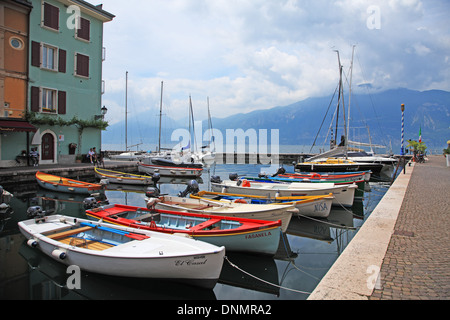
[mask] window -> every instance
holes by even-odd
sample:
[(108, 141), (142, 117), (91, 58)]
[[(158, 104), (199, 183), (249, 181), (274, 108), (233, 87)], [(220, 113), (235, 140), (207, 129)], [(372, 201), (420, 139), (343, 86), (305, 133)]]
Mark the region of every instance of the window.
[(79, 53), (76, 53), (75, 56), (75, 75), (85, 77), (89, 77), (89, 56), (84, 55)]
[(18, 38), (14, 37), (13, 36), (10, 40), (10, 44), (12, 47), (13, 48), (17, 50), (20, 50), (24, 48), (24, 44), (22, 40)]
[(46, 69), (55, 70), (55, 72), (58, 68), (57, 67), (57, 55), (58, 49), (49, 45), (46, 44), (42, 44), (42, 56), (41, 67)]
[(80, 17), (79, 24), (80, 28), (78, 29), (76, 29), (76, 38), (88, 41), (90, 41), (90, 21), (84, 18)]
[(35, 112), (66, 114), (66, 91), (58, 91), (54, 89), (38, 87), (31, 86), (31, 111)]
[(57, 109), (57, 98), (56, 100), (57, 95), (57, 91), (55, 90), (50, 89), (42, 88), (41, 93), (41, 108), (42, 112), (45, 112), (56, 113)]
[(42, 16), (43, 14), (42, 22), (42, 26), (44, 26), (55, 30), (59, 30), (59, 8), (45, 2), (43, 3)]

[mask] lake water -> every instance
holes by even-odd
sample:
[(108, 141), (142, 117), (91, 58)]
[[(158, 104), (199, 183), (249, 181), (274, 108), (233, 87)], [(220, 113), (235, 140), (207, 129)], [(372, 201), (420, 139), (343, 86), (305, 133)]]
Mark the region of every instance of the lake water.
[[(57, 194), (41, 189), (35, 183), (4, 188), (15, 194), (11, 204), (14, 213), (2, 213), (0, 222), (0, 299), (26, 299), (37, 300), (60, 299), (165, 299), (238, 300), (303, 300), (307, 298), (359, 229), (388, 189), (390, 184), (386, 182), (371, 182), (366, 184), (363, 200), (356, 201), (352, 209), (333, 207), (330, 216), (326, 219), (316, 220), (304, 217), (293, 217), (286, 233), (280, 243), (278, 253), (273, 257), (227, 252), (219, 282), (211, 291), (166, 281), (134, 279), (106, 276), (82, 272), (81, 289), (67, 289), (67, 281), (70, 275), (66, 273), (66, 267), (42, 254), (37, 250), (28, 247), (18, 229), (17, 222), (28, 219), (26, 213), (27, 208), (34, 205), (39, 205), (49, 214), (57, 213), (72, 216), (85, 217), (82, 202), (85, 196), (72, 196), (61, 193)], [(255, 175), (268, 169), (260, 165), (219, 165), (204, 172), (199, 184), (201, 190), (210, 190), (210, 176), (218, 175), (227, 180), (229, 173), (235, 172), (240, 174)], [(111, 204), (115, 203), (139, 206), (145, 206), (145, 188), (134, 188), (116, 186), (116, 190), (106, 190), (106, 196)], [(185, 189), (187, 181), (165, 179), (160, 185), (161, 192), (174, 195)], [(287, 171), (293, 172), (293, 167), (288, 166)]]

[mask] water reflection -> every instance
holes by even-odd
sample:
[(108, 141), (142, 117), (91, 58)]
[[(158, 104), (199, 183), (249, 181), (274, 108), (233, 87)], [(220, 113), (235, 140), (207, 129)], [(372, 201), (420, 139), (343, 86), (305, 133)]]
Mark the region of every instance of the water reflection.
[[(306, 299), (340, 254), (352, 238), (389, 187), (389, 183), (377, 182), (366, 183), (362, 198), (354, 203), (353, 208), (343, 208), (333, 207), (328, 219), (313, 219), (305, 217), (293, 217), (286, 233), (281, 240), (279, 249), (275, 257), (269, 257), (239, 253), (227, 252), (227, 257), (231, 263), (224, 261), (222, 272), (218, 283), (213, 290), (205, 290), (181, 284), (164, 281), (120, 278), (82, 272), (82, 290), (69, 290), (65, 284), (67, 280), (66, 267), (37, 251), (23, 245), (24, 238), (19, 233), (17, 222), (28, 219), (26, 212), (30, 206), (40, 205), (47, 214), (61, 214), (78, 217), (86, 218), (83, 202), (85, 197), (47, 191), (34, 184), (22, 185), (7, 189), (15, 195), (11, 200), (10, 205), (13, 211), (6, 214), (0, 214), (0, 252), (5, 253), (0, 260), (2, 286), (0, 290), (3, 299), (17, 298), (22, 299), (203, 299), (252, 299), (256, 300), (273, 299)], [(105, 195), (110, 204), (124, 204), (144, 207), (146, 187), (133, 188), (129, 186), (109, 184)], [(218, 175), (223, 179), (227, 179), (230, 172), (236, 172), (243, 175), (257, 175), (263, 167), (255, 165), (220, 165), (210, 171), (205, 171), (199, 184), (201, 190), (210, 190), (210, 175)], [(185, 189), (187, 183), (192, 179), (165, 179), (159, 181), (158, 186), (162, 194), (176, 195)]]

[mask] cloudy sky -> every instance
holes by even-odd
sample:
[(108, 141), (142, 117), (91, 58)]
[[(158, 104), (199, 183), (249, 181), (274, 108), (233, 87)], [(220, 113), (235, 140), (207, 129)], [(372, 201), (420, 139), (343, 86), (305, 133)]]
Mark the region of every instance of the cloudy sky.
[(107, 88), (102, 102), (109, 110), (106, 119), (112, 124), (124, 118), (125, 90), (125, 72), (129, 71), (128, 88), (128, 107), (134, 115), (154, 117), (159, 111), (161, 81), (164, 81), (163, 105), (167, 115), (175, 119), (187, 116), (190, 94), (197, 121), (206, 117), (206, 101), (209, 96), (212, 117), (224, 117), (236, 113), (287, 105), (307, 98), (333, 94), (339, 76), (336, 49), (339, 53), (345, 72), (349, 70), (352, 53), (352, 46), (356, 44), (353, 77), (353, 89), (362, 84), (371, 84), (373, 91), (401, 87), (420, 90), (437, 89), (450, 90), (450, 1), (446, 0), (314, 0), (107, 0), (87, 0), (93, 4), (103, 3), (103, 9), (116, 15), (116, 19), (104, 25), (104, 45), (107, 49), (103, 75)]

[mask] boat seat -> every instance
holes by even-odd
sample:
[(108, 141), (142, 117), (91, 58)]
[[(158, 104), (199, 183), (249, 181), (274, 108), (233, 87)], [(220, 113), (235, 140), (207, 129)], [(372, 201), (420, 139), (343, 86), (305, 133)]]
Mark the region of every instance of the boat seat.
[(223, 219), (209, 219), (211, 220), (206, 221), (195, 226), (191, 228), (190, 227), (190, 231), (198, 231), (205, 228), (215, 224), (221, 221)]
[(54, 240), (59, 240), (76, 234), (87, 231), (93, 229), (93, 227), (87, 226), (88, 227), (83, 227), (75, 229), (70, 229), (70, 230), (54, 234), (48, 235), (47, 237)]

